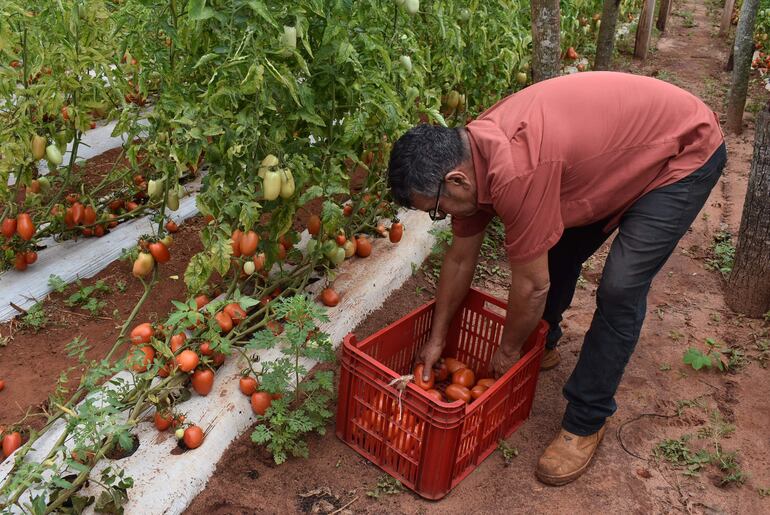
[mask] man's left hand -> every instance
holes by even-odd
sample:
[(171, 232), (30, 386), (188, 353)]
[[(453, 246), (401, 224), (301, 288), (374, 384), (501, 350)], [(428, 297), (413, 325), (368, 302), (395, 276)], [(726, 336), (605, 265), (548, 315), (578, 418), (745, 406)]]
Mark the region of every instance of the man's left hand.
[(495, 378), (499, 378), (507, 372), (520, 358), (520, 353), (519, 349), (512, 350), (511, 352), (502, 346), (494, 354), (491, 362), (493, 371)]

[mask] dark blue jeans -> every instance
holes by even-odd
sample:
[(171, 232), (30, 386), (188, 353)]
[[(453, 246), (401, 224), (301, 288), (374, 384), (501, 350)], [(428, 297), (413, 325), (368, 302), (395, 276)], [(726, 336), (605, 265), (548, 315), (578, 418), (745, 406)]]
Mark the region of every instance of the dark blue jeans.
[[(701, 168), (675, 183), (649, 192), (633, 204), (620, 220), (617, 235), (611, 245), (596, 295), (597, 305), (590, 328), (585, 336), (578, 362), (562, 391), (568, 403), (562, 423), (563, 428), (582, 437), (595, 433), (616, 410), (614, 396), (627, 363), (635, 348), (646, 313), (646, 299), (652, 281), (702, 208), (725, 165), (727, 157), (724, 143)], [(551, 326), (547, 341), (547, 348), (554, 348), (562, 333), (559, 326), (563, 313), (571, 303), (582, 265), (610, 236), (602, 230), (607, 220), (590, 225), (567, 229), (560, 240), (549, 252), (548, 259), (551, 285), (543, 317)]]

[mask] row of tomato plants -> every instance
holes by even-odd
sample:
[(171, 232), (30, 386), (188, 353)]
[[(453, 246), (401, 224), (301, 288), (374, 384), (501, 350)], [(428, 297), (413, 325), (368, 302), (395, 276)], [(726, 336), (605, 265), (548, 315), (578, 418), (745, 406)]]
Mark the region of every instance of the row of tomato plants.
[[(118, 447), (132, 447), (132, 432), (154, 406), (158, 429), (177, 424), (187, 448), (198, 447), (207, 432), (178, 412), (191, 384), (200, 396), (209, 393), (216, 369), (232, 355), (245, 357), (242, 385), (262, 423), (251, 438), (268, 446), (279, 463), (291, 455), (307, 455), (303, 434), (325, 427), (332, 390), (332, 373), (320, 371), (303, 381), (302, 357), (324, 362), (333, 358), (332, 343), (316, 326), (326, 318), (322, 308), (303, 294), (313, 274), (329, 280), (343, 259), (371, 252), (368, 234), (400, 240), (402, 229), (386, 196), (384, 174), (393, 138), (417, 120), (451, 124), (461, 123), (527, 82), (529, 54), (529, 5), (517, 2), (366, 1), (332, 2), (301, 0), (285, 6), (257, 0), (73, 1), (5, 3), (6, 22), (0, 31), (12, 44), (0, 50), (10, 66), (0, 68), (1, 116), (12, 123), (1, 128), (3, 217), (16, 218), (17, 228), (5, 242), (6, 255), (32, 251), (41, 236), (68, 237), (150, 211), (157, 219), (157, 232), (143, 237), (133, 254), (133, 274), (145, 284), (145, 294), (125, 322), (112, 350), (100, 361), (86, 362), (82, 343), (76, 340), (69, 349), (89, 366), (75, 392), (56, 390), (42, 430), (16, 433), (23, 423), (5, 430), (20, 447), (13, 455), (14, 468), (0, 487), (0, 503), (39, 514), (95, 502), (100, 509), (121, 505), (132, 482), (115, 466), (104, 468), (98, 481), (103, 489), (96, 500), (78, 494), (97, 463)], [(150, 295), (173, 246), (163, 213), (174, 206), (180, 182), (197, 172), (202, 161), (208, 169), (196, 204), (209, 222), (201, 233), (205, 249), (191, 259), (185, 274), (190, 300), (179, 302), (164, 321), (136, 323), (136, 313)], [(74, 158), (48, 181), (38, 175), (37, 160), (44, 157), (55, 168), (64, 142), (71, 141), (74, 155), (93, 119), (105, 116), (118, 120), (114, 134), (127, 133), (126, 167), (117, 166), (94, 188), (87, 187)], [(564, 7), (565, 64), (592, 48), (600, 2), (591, 0)], [(66, 427), (43, 460), (24, 459), (35, 442), (61, 419)], [(284, 355), (274, 362), (253, 363), (251, 351), (279, 347)], [(303, 253), (298, 249), (300, 220), (313, 236)], [(326, 287), (320, 300), (330, 307), (339, 302), (338, 293)], [(298, 216), (299, 208), (321, 198), (313, 216)], [(23, 214), (30, 214), (33, 234), (17, 229)], [(128, 367), (133, 379), (104, 381)], [(4, 186), (11, 171), (18, 178), (14, 189)], [(113, 359), (132, 341), (126, 359)], [(389, 229), (379, 222), (391, 218)]]

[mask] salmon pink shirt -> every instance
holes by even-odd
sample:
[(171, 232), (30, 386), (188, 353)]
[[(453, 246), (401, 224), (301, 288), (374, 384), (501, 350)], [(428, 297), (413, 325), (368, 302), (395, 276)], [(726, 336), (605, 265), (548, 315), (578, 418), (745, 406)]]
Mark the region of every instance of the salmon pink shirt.
[(701, 167), (724, 141), (716, 114), (697, 97), (668, 83), (648, 77), (612, 72), (583, 72), (540, 82), (502, 100), (467, 125), (477, 185), (479, 212), (466, 218), (452, 217), (453, 233), (462, 237), (480, 233), (496, 214), (505, 224), (507, 254), (512, 263), (528, 262), (550, 249), (560, 238), (564, 229), (607, 220), (605, 229), (608, 233), (617, 227), (624, 212), (638, 199), (648, 192), (678, 181)]

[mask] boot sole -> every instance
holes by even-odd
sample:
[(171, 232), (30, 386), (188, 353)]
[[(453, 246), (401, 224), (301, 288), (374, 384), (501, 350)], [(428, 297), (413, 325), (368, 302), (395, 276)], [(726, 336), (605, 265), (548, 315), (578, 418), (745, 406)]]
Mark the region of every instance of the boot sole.
[(562, 486), (572, 482), (581, 476), (590, 466), (603, 438), (606, 426), (606, 423), (601, 430), (602, 433), (593, 452), (585, 464), (577, 470), (565, 475), (557, 476), (553, 476), (541, 473), (539, 470), (534, 471), (536, 476), (541, 482), (550, 486)]

